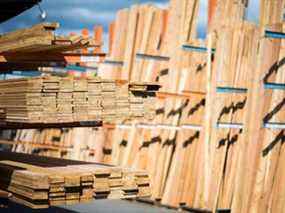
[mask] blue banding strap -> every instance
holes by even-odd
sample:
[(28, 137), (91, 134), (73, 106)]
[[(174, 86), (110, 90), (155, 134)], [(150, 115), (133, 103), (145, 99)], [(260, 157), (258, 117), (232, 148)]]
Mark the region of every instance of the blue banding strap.
[[(189, 45), (184, 45), (183, 44), (182, 49), (186, 51), (197, 52), (201, 52), (206, 53), (208, 49), (205, 47), (201, 47)], [(213, 49), (212, 47), (211, 52), (213, 55), (216, 51), (216, 49), (214, 48)]]
[(241, 88), (225, 87), (217, 87), (216, 90), (217, 93), (247, 93), (247, 89), (245, 88)]
[(265, 31), (265, 37), (268, 38), (284, 39), (285, 39), (285, 33), (281, 32), (277, 32), (266, 30)]
[(264, 88), (267, 89), (284, 90), (285, 90), (285, 84), (277, 83), (264, 83)]

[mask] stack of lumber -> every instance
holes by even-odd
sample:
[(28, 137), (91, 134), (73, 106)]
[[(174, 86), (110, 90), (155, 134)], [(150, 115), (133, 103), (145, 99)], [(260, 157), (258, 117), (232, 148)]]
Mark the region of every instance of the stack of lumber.
[(100, 80), (97, 78), (93, 78), (95, 79), (88, 79), (88, 94), (87, 92), (88, 98), (88, 117), (93, 120), (93, 119), (96, 120), (102, 117), (102, 106), (101, 102), (102, 98), (102, 89)]
[(116, 111), (117, 113), (116, 106), (116, 86), (114, 81), (112, 80), (105, 80), (103, 81), (102, 81), (101, 85), (102, 107), (102, 117), (104, 120), (105, 118), (107, 122), (110, 121), (114, 120), (116, 117)]
[[(163, 87), (158, 99), (143, 104), (155, 110), (155, 116), (153, 120), (141, 123), (137, 120), (107, 125), (96, 129), (81, 129), (32, 131), (19, 131), (15, 140), (31, 142), (26, 145), (16, 143), (13, 147), (15, 151), (31, 153), (39, 149), (31, 143), (43, 143), (72, 148), (64, 152), (60, 150), (46, 150), (40, 149), (39, 154), (108, 163), (137, 170), (142, 169), (148, 171), (152, 188), (152, 200), (177, 208), (186, 206), (193, 210), (216, 212), (220, 210), (236, 212), (284, 212), (285, 181), (283, 161), (285, 157), (284, 144), (284, 90), (285, 86), (284, 63), (284, 25), (281, 13), (285, 1), (261, 1), (260, 24), (251, 23), (243, 19), (248, 1), (243, 0), (233, 1), (217, 0), (210, 19), (207, 38), (203, 40), (196, 39), (197, 17), (199, 1), (171, 0), (168, 10), (163, 10), (150, 5), (136, 5), (131, 8), (119, 11), (116, 19), (110, 29), (110, 48), (109, 59), (116, 63), (103, 63), (98, 75), (113, 80), (124, 79), (131, 82), (159, 82)], [(143, 110), (140, 106), (145, 95), (145, 86), (135, 83), (118, 91), (116, 102), (124, 113), (129, 108), (136, 118), (142, 116)], [(140, 188), (139, 182), (129, 182), (124, 193), (130, 197), (136, 187)], [(129, 177), (136, 177), (143, 185), (148, 178), (143, 174), (134, 176), (130, 171)], [(115, 195), (123, 192), (116, 191), (116, 187), (123, 184), (116, 180), (120, 175), (113, 175)], [(268, 38), (265, 30), (273, 32), (273, 38)], [(111, 96), (114, 91), (110, 88), (104, 92)], [(105, 103), (113, 106), (114, 102), (108, 99)], [(140, 190), (149, 191), (147, 185)], [(130, 102), (127, 106), (127, 93)], [(95, 92), (94, 98), (100, 96)], [(149, 95), (153, 92), (149, 87)]]
[[(113, 62), (111, 63), (103, 63), (99, 65), (98, 75), (104, 78), (113, 79), (122, 79), (135, 81), (136, 82), (142, 79), (152, 82), (156, 81), (157, 74), (162, 70), (166, 69), (168, 63), (167, 59), (161, 60), (153, 59), (157, 56), (167, 56), (165, 53), (166, 44), (165, 40), (166, 32), (167, 16), (168, 12), (152, 5), (148, 4), (149, 5), (135, 5), (130, 8), (123, 9), (117, 12), (115, 23), (110, 24), (109, 41), (109, 49), (110, 51), (107, 55), (106, 62)], [(138, 54), (150, 56), (155, 56), (150, 58), (147, 60), (139, 57)], [(143, 76), (139, 74), (143, 70), (147, 70)]]
[[(73, 95), (73, 110), (75, 115), (74, 116), (74, 120), (77, 121), (87, 120), (88, 118), (88, 109), (88, 100), (89, 102), (88, 95), (88, 81), (85, 79), (78, 79), (78, 80), (74, 82)], [(72, 99), (72, 92), (70, 96), (70, 99)], [(71, 108), (71, 112), (72, 114), (72, 110)]]
[[(246, 9), (248, 5), (248, 0), (240, 0), (236, 1), (226, 0), (224, 1), (216, 0), (216, 2), (212, 1), (212, 9), (208, 27), (209, 31), (219, 30), (218, 29), (224, 26), (231, 26), (232, 24), (236, 24), (243, 20), (246, 15)], [(223, 17), (228, 17), (226, 18)]]
[(34, 208), (47, 208), (54, 205), (77, 204), (75, 203), (90, 201), (93, 197), (96, 199), (116, 199), (129, 198), (146, 197), (150, 196), (149, 176), (143, 171), (98, 164), (94, 164), (77, 161), (72, 161), (53, 158), (48, 158), (17, 153), (1, 152), (0, 163), (1, 176), (0, 180), (1, 184), (1, 189), (12, 193), (12, 200), (21, 204)]
[(155, 92), (160, 88), (156, 85), (137, 83), (133, 83), (129, 85), (130, 112), (132, 117), (135, 118), (141, 118), (146, 117), (150, 120), (154, 118), (155, 114), (155, 107), (153, 104), (155, 100)]
[[(97, 70), (98, 66), (103, 60), (105, 58), (106, 54), (102, 52), (103, 41), (102, 38), (102, 26), (95, 26), (93, 36), (85, 35), (77, 35), (71, 32), (69, 36), (59, 36), (53, 33), (59, 25), (56, 23), (42, 23), (27, 29), (23, 29), (0, 36), (1, 48), (3, 47), (3, 52), (0, 52), (0, 72), (25, 71), (33, 71), (37, 70), (46, 73), (57, 73), (58, 75), (65, 76), (68, 74), (76, 74), (80, 76), (83, 73), (75, 71), (78, 65), (84, 66), (83, 62), (88, 62), (92, 64), (92, 67), (85, 67), (84, 70), (89, 75), (94, 76), (94, 72)], [(84, 47), (85, 52), (79, 51)]]
[[(7, 80), (0, 81), (0, 107), (5, 110), (6, 115), (2, 112), (2, 121), (12, 122), (35, 123), (65, 123), (85, 121), (93, 121), (102, 120), (106, 122), (140, 117), (141, 118), (149, 118), (153, 113), (152, 109), (145, 104), (154, 96), (159, 87), (158, 85), (141, 83), (138, 93), (143, 94), (139, 102), (133, 103), (133, 96), (134, 88), (137, 84), (132, 83), (118, 84), (113, 80), (106, 80), (98, 78), (74, 78), (50, 76), (52, 77), (41, 77), (21, 79)], [(137, 107), (141, 110), (139, 116), (133, 112)], [(125, 89), (126, 94), (122, 94), (121, 90), (116, 90), (121, 87)]]
[(278, 23), (283, 19), (283, 14), (284, 16), (282, 9), (279, 9), (285, 6), (284, 5), (284, 1), (277, 1), (271, 0), (267, 1), (265, 0), (261, 0), (260, 3), (260, 25), (263, 26), (270, 25)]
[[(18, 120), (24, 122), (30, 121), (35, 122), (39, 121), (43, 107), (41, 99), (42, 99), (41, 90), (42, 92), (42, 83), (43, 85), (42, 79), (20, 79), (18, 80), (2, 80), (0, 83), (0, 91), (1, 89), (0, 96), (1, 96), (0, 101), (1, 108), (5, 110), (6, 115), (5, 116), (7, 120), (13, 121)], [(46, 105), (48, 109), (51, 105)], [(45, 100), (45, 97), (42, 98)]]
[(24, 53), (47, 52), (61, 52), (70, 51), (87, 47), (91, 47), (95, 45), (99, 46), (102, 44), (95, 44), (91, 39), (76, 35), (68, 36), (58, 36), (53, 33), (59, 27), (59, 23), (41, 23), (30, 28), (18, 30), (17, 31), (4, 34), (0, 35), (0, 53), (4, 54), (11, 53)]
[[(56, 77), (51, 77), (53, 78), (43, 79), (42, 84), (42, 88), (43, 94), (41, 95), (40, 93), (40, 99), (38, 100), (42, 100), (42, 102), (38, 104), (41, 106), (42, 110), (42, 115), (43, 119), (47, 121), (47, 122), (51, 122), (56, 119), (57, 109), (57, 95), (59, 88), (59, 79)], [(60, 111), (60, 102), (59, 104), (59, 113)], [(41, 120), (40, 116), (38, 122)]]
[[(169, 22), (166, 27), (173, 33), (177, 32), (176, 37), (183, 36), (179, 41), (169, 36), (167, 41), (173, 54), (169, 53), (159, 54), (170, 56), (169, 67), (170, 73), (160, 76), (155, 67), (151, 67), (154, 74), (152, 78), (159, 80), (168, 100), (157, 100), (156, 118), (153, 123), (162, 123), (167, 126), (164, 130), (154, 129), (150, 124), (148, 129), (141, 128), (137, 125), (131, 126), (126, 130), (119, 128), (110, 128), (105, 135), (105, 146), (113, 152), (105, 154), (105, 162), (137, 168), (142, 168), (149, 171), (154, 188), (153, 199), (160, 199), (163, 204), (178, 207), (181, 203), (192, 208), (214, 211), (218, 209), (231, 209), (237, 212), (266, 212), (266, 206), (270, 206), (272, 211), (282, 212), (284, 208), (281, 203), (283, 192), (277, 192), (277, 188), (283, 179), (280, 160), (283, 155), (281, 142), (285, 131), (280, 127), (276, 129), (267, 129), (262, 125), (265, 120), (280, 124), (284, 123), (284, 91), (269, 91), (264, 89), (264, 82), (275, 82), (279, 85), (284, 85), (285, 80), (282, 71), (282, 54), (279, 39), (264, 38), (264, 25), (272, 24), (266, 28), (278, 32), (284, 31), (278, 23), (282, 21), (279, 15), (282, 7), (278, 6), (282, 2), (265, 2), (261, 8), (261, 20), (269, 19), (265, 23), (261, 23), (261, 27), (243, 20), (245, 12), (246, 1), (217, 1), (218, 6), (214, 15), (211, 29), (215, 34), (209, 34), (206, 41), (196, 41), (189, 30), (188, 25), (179, 24), (179, 18), (187, 18), (181, 22), (188, 23), (187, 17), (194, 17), (191, 23), (195, 23), (195, 10), (186, 10), (190, 3), (179, 3), (173, 0), (168, 13)], [(179, 52), (182, 44), (188, 44), (200, 47), (216, 48), (215, 57), (210, 53), (187, 53)], [(123, 74), (133, 80), (138, 76), (144, 76), (144, 71), (133, 67), (128, 70), (122, 69)], [(149, 30), (145, 24), (142, 32), (138, 24), (137, 28), (133, 28), (135, 40), (141, 37), (148, 37)], [(138, 47), (131, 39), (125, 51), (132, 51), (131, 55), (135, 55), (138, 51)], [(145, 9), (142, 16), (137, 16), (137, 23), (144, 22), (144, 16), (151, 14), (151, 9)], [(136, 13), (132, 7), (129, 13), (137, 14), (148, 6), (138, 6)], [(180, 95), (186, 89), (190, 96)], [(191, 16), (184, 15), (185, 11), (193, 12)], [(170, 92), (175, 99), (171, 104)], [(181, 25), (184, 30), (176, 31)], [(189, 129), (178, 126), (188, 125)], [(220, 18), (230, 15), (229, 19)], [(133, 63), (125, 59), (124, 63)], [(152, 45), (153, 40), (147, 44)], [(168, 80), (173, 83), (166, 84)], [(174, 115), (179, 115), (177, 120)], [(273, 184), (275, 188), (269, 188)], [(119, 22), (118, 18), (115, 23)]]
[[(117, 87), (116, 94), (116, 106), (117, 112), (116, 112), (119, 121), (124, 121), (128, 117), (129, 111), (131, 114), (130, 109), (131, 102), (130, 100), (131, 98), (129, 94), (130, 88), (129, 90), (129, 85), (127, 85), (125, 84), (118, 88)], [(151, 113), (150, 111), (149, 113)]]

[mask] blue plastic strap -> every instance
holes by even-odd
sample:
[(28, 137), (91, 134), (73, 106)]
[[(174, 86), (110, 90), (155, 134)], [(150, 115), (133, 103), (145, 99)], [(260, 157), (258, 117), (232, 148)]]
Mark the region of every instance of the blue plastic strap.
[(268, 30), (265, 30), (265, 37), (268, 38), (283, 39), (285, 39), (285, 33), (281, 32), (277, 32)]
[[(201, 52), (206, 53), (208, 49), (205, 47), (201, 47), (189, 45), (183, 45), (182, 48), (184, 51), (197, 52)], [(216, 51), (216, 49), (212, 48), (211, 51), (211, 52), (213, 55)]]
[(264, 88), (267, 89), (281, 90), (285, 90), (285, 84), (277, 83), (264, 83)]
[(247, 93), (247, 89), (245, 88), (241, 88), (225, 87), (217, 87), (216, 90), (217, 93)]

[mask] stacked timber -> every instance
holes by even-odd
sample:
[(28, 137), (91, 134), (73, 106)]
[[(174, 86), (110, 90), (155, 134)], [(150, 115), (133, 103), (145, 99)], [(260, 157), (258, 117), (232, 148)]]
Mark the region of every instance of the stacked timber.
[(116, 84), (114, 80), (103, 80), (101, 84), (102, 100), (102, 118), (109, 122), (116, 119)]
[(66, 205), (89, 201), (94, 198), (97, 199), (114, 199), (131, 198), (146, 197), (150, 196), (149, 179), (146, 172), (138, 170), (131, 170), (112, 166), (65, 160), (53, 158), (47, 158), (30, 155), (2, 152), (0, 163), (1, 176), (0, 180), (1, 184), (1, 189), (12, 193), (12, 200), (16, 202), (32, 208), (45, 208), (56, 205)]
[(42, 95), (41, 96), (42, 86), (42, 79), (34, 78), (36, 79), (27, 79), (11, 80), (1, 81), (0, 90), (1, 90), (0, 95), (1, 96), (0, 101), (1, 108), (5, 110), (6, 115), (5, 116), (7, 120), (14, 121), (26, 122), (29, 121), (34, 122), (38, 122), (41, 116), (41, 112), (43, 111), (41, 99)]
[[(88, 109), (88, 83), (87, 79), (81, 78), (79, 79), (74, 81), (73, 90), (73, 110), (74, 114), (73, 116), (75, 121), (80, 121), (89, 119), (88, 118)], [(71, 94), (71, 98), (72, 100), (72, 96)]]
[[(246, 13), (246, 9), (248, 5), (248, 0), (241, 0), (235, 1), (227, 0), (223, 1), (217, 0), (218, 1), (212, 3), (213, 5), (212, 12), (211, 16), (209, 20), (208, 27), (209, 31), (213, 32), (213, 31), (223, 27), (226, 26), (231, 26), (232, 24), (236, 24), (240, 22), (241, 21), (243, 21)], [(228, 18), (223, 18), (223, 17), (227, 17)]]
[[(159, 82), (163, 88), (155, 102), (145, 103), (142, 99), (146, 94), (147, 89), (137, 83), (117, 91), (116, 104), (124, 112), (130, 109), (134, 116), (139, 117), (144, 113), (140, 105), (155, 107), (155, 119), (142, 123), (135, 121), (105, 125), (101, 128), (93, 129), (46, 130), (42, 131), (18, 131), (13, 150), (30, 153), (36, 151), (40, 154), (76, 159), (85, 159), (148, 171), (149, 177), (142, 173), (134, 175), (131, 170), (123, 174), (114, 173), (109, 176), (111, 197), (123, 194), (132, 197), (135, 191), (148, 192), (148, 178), (152, 186), (152, 199), (173, 207), (188, 207), (194, 211), (216, 212), (220, 210), (236, 212), (284, 212), (285, 180), (283, 161), (285, 157), (284, 146), (284, 90), (285, 86), (284, 69), (284, 24), (281, 17), (284, 1), (261, 1), (260, 25), (245, 21), (244, 17), (247, 0), (231, 1), (217, 0), (213, 10), (206, 40), (196, 40), (197, 11), (199, 5), (198, 1), (171, 0), (169, 9), (163, 10), (150, 5), (136, 5), (131, 8), (119, 11), (115, 22), (111, 24), (109, 62), (105, 61), (99, 71), (99, 76), (105, 76), (113, 80), (123, 79), (132, 82)], [(129, 181), (122, 190), (121, 176)], [(94, 93), (95, 104), (102, 93)], [(95, 81), (93, 87), (98, 87), (97, 92), (102, 88)], [(94, 113), (100, 108), (98, 103), (94, 108)], [(102, 185), (102, 194), (107, 194)], [(105, 102), (113, 106), (114, 102)], [(109, 89), (107, 95), (114, 91)]]
[(284, 7), (284, 1), (275, 1), (271, 0), (267, 1), (265, 0), (261, 0), (260, 3), (260, 19), (259, 21), (261, 26), (272, 25), (273, 23), (273, 25), (280, 22), (283, 18), (283, 12), (280, 8)]
[(88, 117), (92, 120), (96, 120), (102, 117), (102, 90), (100, 78), (92, 78), (94, 79), (89, 79), (87, 80), (87, 84), (88, 94), (87, 92), (88, 98)]
[[(139, 118), (148, 118), (151, 112), (148, 108), (144, 111), (145, 104), (144, 103), (150, 96), (145, 94), (140, 98), (140, 102), (136, 102), (134, 107), (132, 95), (133, 97), (133, 84), (118, 84), (113, 80), (106, 80), (98, 78), (81, 78), (59, 77), (50, 76), (52, 77), (42, 77), (22, 79), (6, 80), (0, 81), (0, 107), (5, 110), (5, 117), (1, 116), (3, 121), (25, 123), (67, 123), (85, 121), (100, 121), (102, 120), (106, 122), (115, 121), (118, 119), (122, 120), (122, 115), (124, 115), (123, 119)], [(153, 84), (147, 84), (141, 83), (141, 88), (139, 93), (149, 93), (148, 87), (154, 87), (151, 92), (153, 97), (160, 86)], [(140, 116), (134, 113), (135, 108), (140, 108)], [(122, 90), (125, 90), (125, 94), (122, 94)], [(122, 87), (124, 89), (117, 89)]]
[(131, 102), (129, 96), (129, 85), (123, 84), (125, 85), (121, 85), (118, 89), (117, 87), (116, 94), (116, 106), (117, 112), (116, 112), (118, 117), (117, 117), (119, 121), (123, 121), (127, 119), (129, 112), (132, 113), (130, 112), (130, 108)]
[(152, 97), (156, 96), (155, 95), (155, 91), (156, 91), (160, 88), (158, 87), (150, 84), (132, 83), (129, 86), (130, 108), (130, 112), (132, 117), (135, 118), (141, 118), (149, 116), (150, 120), (154, 118), (155, 112), (155, 108), (153, 104), (154, 99)]
[(0, 52), (5, 54), (10, 53), (24, 53), (47, 52), (61, 52), (70, 51), (86, 47), (99, 46), (102, 44), (95, 44), (91, 39), (76, 35), (68, 36), (58, 36), (54, 34), (55, 30), (60, 27), (58, 23), (42, 23), (29, 28), (23, 29), (8, 33), (0, 35)]
[[(160, 199), (163, 204), (177, 207), (181, 204), (197, 209), (215, 212), (218, 209), (231, 209), (237, 212), (266, 212), (266, 205), (276, 212), (285, 211), (281, 202), (284, 191), (277, 193), (277, 187), (284, 180), (279, 159), (283, 157), (281, 141), (284, 135), (284, 118), (283, 114), (284, 104), (284, 92), (276, 89), (284, 86), (284, 78), (282, 64), (283, 53), (279, 38), (271, 39), (264, 37), (264, 27), (275, 32), (284, 32), (280, 26), (283, 1), (262, 1), (261, 10), (261, 27), (243, 20), (247, 1), (217, 1), (217, 6), (209, 32), (215, 32), (208, 35), (207, 41), (195, 41), (195, 34), (196, 2), (192, 10), (188, 9), (194, 1), (182, 3), (172, 0), (168, 15), (167, 28), (171, 28), (166, 37), (169, 47), (169, 53), (160, 51), (160, 55), (167, 55), (170, 59), (168, 68), (170, 72), (164, 70), (156, 71), (158, 62), (152, 57), (154, 66), (150, 68), (152, 76), (141, 67), (150, 62), (150, 54), (145, 50), (155, 44), (154, 40), (148, 40), (152, 28), (149, 26), (160, 26), (152, 21), (158, 16), (153, 15), (149, 6), (136, 6), (118, 13), (115, 25), (123, 19), (128, 19), (127, 36), (129, 42), (125, 47), (124, 67), (120, 70), (122, 78), (134, 80), (142, 76), (159, 80), (163, 87), (164, 95), (168, 100), (157, 100), (156, 119), (150, 124), (108, 128), (106, 135), (105, 144), (113, 153), (106, 153), (105, 162), (147, 169), (150, 173), (154, 188), (153, 199)], [(205, 51), (186, 53), (181, 51), (183, 43), (193, 47), (205, 47)], [(140, 50), (144, 59), (133, 59)], [(266, 90), (267, 85), (275, 87), (274, 91)], [(165, 128), (160, 131), (158, 123), (163, 123)], [(115, 50), (115, 42), (110, 49), (112, 54)], [(137, 104), (140, 99), (134, 99)], [(170, 102), (171, 97), (176, 98)], [(269, 188), (273, 184), (275, 188)]]
[(52, 78), (44, 78), (43, 81), (43, 89), (42, 87), (43, 93), (41, 98), (43, 107), (42, 115), (43, 119), (47, 121), (47, 122), (51, 122), (56, 119), (57, 119), (56, 116), (58, 103), (57, 102), (57, 94), (59, 90), (59, 78), (55, 77), (50, 77)]

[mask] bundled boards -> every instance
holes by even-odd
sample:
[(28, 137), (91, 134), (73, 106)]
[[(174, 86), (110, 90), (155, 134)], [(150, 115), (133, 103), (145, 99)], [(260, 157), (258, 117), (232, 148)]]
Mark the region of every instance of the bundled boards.
[(114, 199), (131, 198), (146, 197), (150, 196), (151, 191), (149, 181), (149, 177), (147, 173), (141, 170), (135, 170), (119, 167), (75, 161), (63, 160), (62, 159), (50, 158), (22, 154), (1, 152), (1, 160), (0, 164), (1, 176), (0, 180), (1, 184), (1, 189), (12, 193), (11, 199), (14, 201), (32, 208), (47, 208), (54, 205), (66, 205), (89, 201), (92, 199)]
[[(15, 150), (30, 152), (38, 148), (34, 143), (40, 138), (49, 138), (40, 142), (57, 145), (57, 140), (48, 140), (55, 136), (59, 137), (60, 145), (70, 145), (72, 151), (68, 150), (66, 156), (62, 150), (41, 150), (39, 154), (48, 155), (58, 154), (72, 158), (88, 159), (148, 170), (153, 188), (152, 199), (160, 200), (162, 204), (177, 207), (184, 205), (195, 209), (215, 212), (219, 209), (235, 212), (268, 212), (284, 212), (284, 206), (284, 169), (281, 164), (284, 154), (284, 94), (285, 82), (283, 68), (284, 48), (284, 28), (281, 17), (282, 11), (282, 1), (262, 1), (260, 26), (243, 20), (247, 1), (217, 1), (207, 39), (203, 41), (195, 39), (196, 29), (198, 1), (184, 1), (172, 0), (169, 10), (164, 10), (148, 5), (136, 6), (120, 11), (111, 29), (111, 44), (109, 57), (100, 68), (99, 75), (114, 79), (122, 78), (132, 81), (159, 81), (163, 86), (163, 91), (157, 101), (148, 103), (156, 106), (155, 119), (151, 122), (140, 123), (136, 121), (129, 123), (106, 125), (102, 128), (81, 130), (71, 129), (58, 135), (58, 130), (38, 132), (27, 136), (25, 131), (19, 133), (19, 137), (23, 140), (27, 139), (27, 146), (22, 142), (17, 143)], [(139, 89), (135, 85), (130, 94), (130, 108), (134, 117), (142, 113), (142, 96), (132, 97)], [(113, 115), (110, 109), (116, 105), (112, 98), (114, 90), (107, 85), (104, 89), (106, 110), (105, 114)], [(117, 102), (122, 114), (127, 111), (127, 89), (122, 87)], [(72, 135), (76, 135), (77, 140), (70, 140)], [(274, 36), (266, 34), (266, 29)]]
[(0, 54), (21, 53), (49, 52), (61, 52), (70, 51), (87, 47), (92, 47), (96, 46), (99, 47), (103, 44), (95, 44), (91, 39), (80, 36), (75, 35), (69, 36), (58, 36), (53, 33), (59, 27), (59, 23), (43, 23), (34, 26), (30, 28), (23, 29), (8, 33), (0, 35)]
[(134, 83), (129, 83), (118, 84), (113, 80), (106, 80), (99, 78), (76, 78), (52, 77), (43, 77), (8, 80), (4, 80), (0, 82), (0, 104), (2, 121), (18, 123), (65, 123), (87, 121), (94, 121), (115, 122), (118, 120), (127, 120), (133, 117), (140, 118), (144, 118), (151, 117), (155, 109), (148, 104), (148, 100), (155, 96), (155, 92), (159, 89), (159, 86), (154, 84)]

